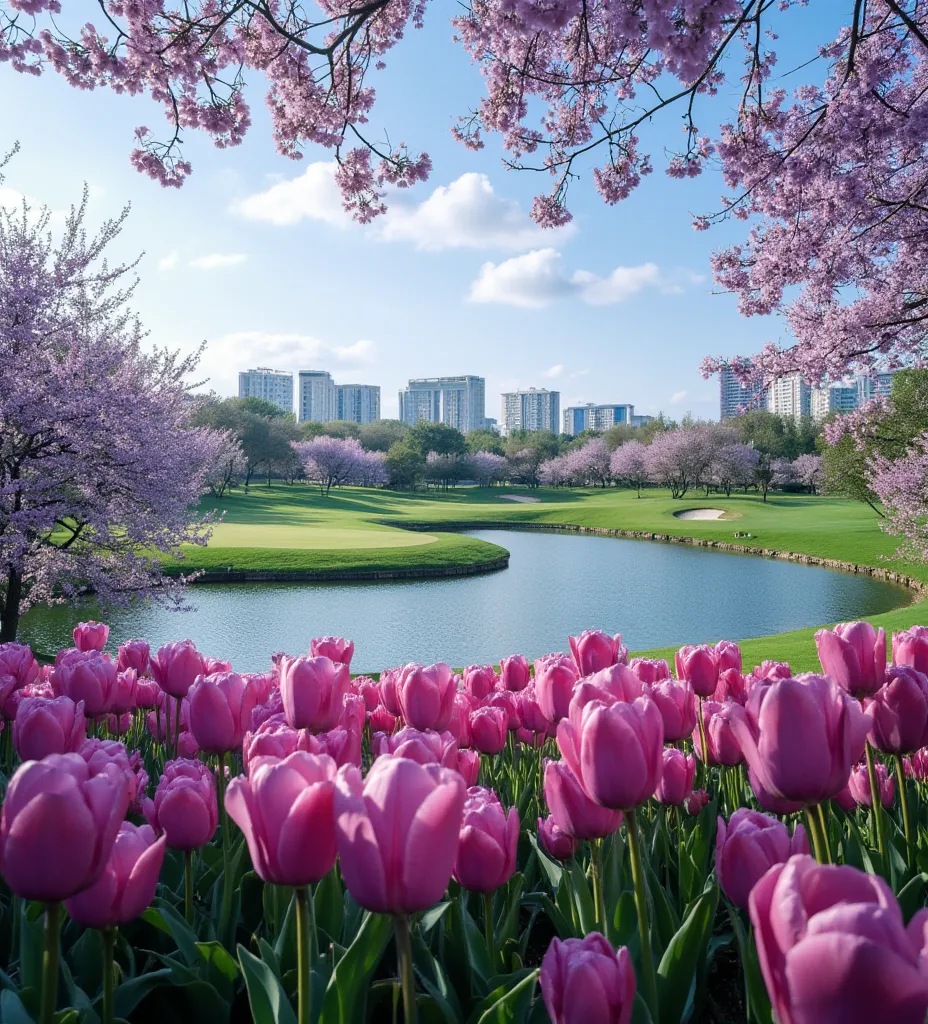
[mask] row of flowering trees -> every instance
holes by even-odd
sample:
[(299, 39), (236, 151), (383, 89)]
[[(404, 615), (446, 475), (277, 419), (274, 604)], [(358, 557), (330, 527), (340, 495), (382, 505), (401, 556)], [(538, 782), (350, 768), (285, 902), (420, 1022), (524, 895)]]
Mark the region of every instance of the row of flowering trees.
[[(884, 632), (859, 621), (815, 634), (823, 674), (794, 675), (786, 663), (769, 661), (746, 672), (736, 643), (682, 647), (673, 662), (629, 657), (620, 637), (591, 629), (569, 640), (569, 653), (503, 658), (499, 666), (414, 665), (352, 678), (353, 642), (331, 637), (315, 639), (304, 656), (277, 655), (266, 673), (242, 674), (183, 640), (152, 651), (138, 639), (107, 655), (108, 627), (89, 621), (74, 629), (75, 646), (41, 667), (23, 644), (0, 645), (0, 710), (7, 725), (2, 755), (7, 784), (0, 819), (0, 947), (3, 951), (3, 1020), (242, 1020), (248, 1004), (255, 1022), (363, 1021), (401, 1018), (568, 1024), (673, 1024), (702, 1019), (722, 997), (732, 1019), (800, 1024), (923, 1024), (928, 1010), (925, 805), (928, 795), (928, 629), (916, 627), (892, 637), (890, 666)], [(713, 960), (727, 948), (740, 964), (741, 983), (721, 989)]]

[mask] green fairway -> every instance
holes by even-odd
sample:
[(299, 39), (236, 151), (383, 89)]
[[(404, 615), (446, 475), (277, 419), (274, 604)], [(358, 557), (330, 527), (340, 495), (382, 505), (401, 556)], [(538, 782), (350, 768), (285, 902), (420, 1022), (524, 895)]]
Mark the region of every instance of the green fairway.
[[(443, 526), (492, 524), (560, 524), (657, 533), (670, 536), (691, 537), (808, 555), (900, 571), (928, 584), (928, 566), (894, 561), (895, 539), (884, 534), (873, 511), (861, 503), (814, 496), (772, 494), (765, 504), (758, 495), (706, 496), (690, 494), (676, 501), (663, 491), (646, 490), (640, 499), (630, 490), (482, 489), (462, 488), (452, 492), (404, 494), (372, 489), (343, 488), (324, 498), (314, 487), (280, 485), (225, 496), (221, 501), (205, 502), (203, 510), (225, 513), (208, 548), (191, 547), (177, 569), (343, 572), (436, 569), (488, 563), (504, 553), (500, 547), (452, 532), (440, 532)], [(775, 637), (749, 640), (741, 644), (751, 664), (767, 658), (789, 660), (798, 670), (816, 668), (812, 629)], [(887, 632), (928, 620), (928, 601), (918, 600), (907, 606), (874, 618)], [(722, 508), (727, 517), (720, 520), (681, 520), (673, 512), (698, 508)], [(539, 499), (526, 503), (507, 500), (513, 495)], [(415, 524), (417, 533), (400, 528)]]

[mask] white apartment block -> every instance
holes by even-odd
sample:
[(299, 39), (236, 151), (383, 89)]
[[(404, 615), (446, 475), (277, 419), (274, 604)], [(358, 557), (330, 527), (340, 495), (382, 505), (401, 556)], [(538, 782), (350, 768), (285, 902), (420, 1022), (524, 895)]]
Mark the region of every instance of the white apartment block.
[(360, 424), (366, 424), (380, 419), (381, 390), (379, 386), (355, 384), (336, 385), (336, 418)]
[(463, 374), (457, 377), (410, 379), (406, 389), (399, 392), (399, 419), (411, 425), (423, 421), (444, 423), (463, 432), (483, 428), (486, 423), (485, 398), (485, 378)]
[(293, 413), (294, 384), (292, 372), (261, 367), (239, 372), (238, 398), (259, 398), (273, 403), (287, 413)]
[(329, 372), (316, 370), (301, 370), (298, 374), (298, 397), (297, 417), (299, 422), (330, 422), (336, 419), (338, 414), (336, 387)]
[(753, 386), (745, 384), (729, 369), (723, 369), (720, 373), (720, 420), (735, 417), (751, 409), (765, 407), (767, 403), (767, 396), (766, 389), (760, 384)]
[(811, 389), (806, 381), (796, 372), (779, 378), (769, 386), (767, 398), (767, 407), (770, 412), (785, 418), (791, 418), (798, 420), (807, 415), (811, 415)]
[(858, 386), (856, 382), (852, 385), (842, 384), (833, 384), (826, 387), (813, 389), (811, 393), (811, 415), (817, 421), (823, 420), (833, 412), (842, 413), (848, 413), (857, 408), (859, 403)]
[(506, 434), (521, 430), (530, 431), (549, 431), (557, 435), (560, 428), (560, 415), (559, 410), (560, 392), (544, 389), (528, 388), (530, 389), (502, 394), (502, 426)]

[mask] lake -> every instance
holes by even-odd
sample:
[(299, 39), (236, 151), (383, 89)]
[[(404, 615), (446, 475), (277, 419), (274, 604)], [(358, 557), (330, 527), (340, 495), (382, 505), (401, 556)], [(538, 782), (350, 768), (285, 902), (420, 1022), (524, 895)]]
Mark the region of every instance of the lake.
[[(504, 546), (512, 553), (508, 570), (473, 577), (385, 582), (208, 584), (189, 589), (195, 610), (181, 613), (147, 604), (110, 612), (104, 619), (111, 625), (110, 649), (133, 636), (148, 639), (153, 650), (166, 641), (190, 637), (204, 654), (231, 660), (238, 671), (258, 671), (267, 667), (272, 652), (303, 653), (314, 636), (343, 635), (355, 640), (354, 672), (374, 671), (412, 661), (427, 663), (442, 660), (458, 668), (473, 663), (498, 662), (501, 656), (519, 652), (530, 658), (568, 647), (568, 636), (589, 627), (620, 633), (631, 650), (728, 639), (738, 640), (883, 613), (907, 602), (905, 588), (866, 577), (788, 562), (679, 545), (552, 532), (484, 529), (467, 531), (472, 536)], [(45, 654), (71, 644), (71, 630), (78, 620), (100, 615), (90, 605), (32, 609), (22, 620), (21, 637)]]

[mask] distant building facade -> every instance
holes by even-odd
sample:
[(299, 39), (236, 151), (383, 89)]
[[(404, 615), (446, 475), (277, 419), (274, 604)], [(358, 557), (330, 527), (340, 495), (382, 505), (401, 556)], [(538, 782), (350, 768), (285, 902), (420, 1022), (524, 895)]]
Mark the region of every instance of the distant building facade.
[(643, 427), (654, 421), (655, 417), (651, 415), (641, 414), (643, 415), (634, 415), (631, 419), (631, 426), (638, 428), (639, 427)]
[(502, 425), (506, 435), (515, 431), (549, 431), (557, 435), (560, 429), (559, 392), (543, 389), (529, 388), (529, 389), (502, 394)]
[(723, 369), (720, 373), (720, 419), (725, 419), (737, 416), (751, 409), (765, 407), (767, 403), (767, 390), (761, 385), (750, 385), (743, 383), (731, 369)]
[(862, 374), (857, 376), (856, 381), (858, 392), (858, 404), (863, 404), (877, 397), (884, 398), (890, 397), (894, 378), (896, 371), (886, 371), (872, 375)]
[(336, 385), (336, 418), (360, 424), (366, 424), (380, 419), (380, 410), (381, 390), (379, 386), (371, 385), (347, 385)]
[(298, 374), (298, 403), (297, 410), (299, 422), (331, 422), (337, 418), (337, 391), (331, 375), (328, 371), (314, 370), (301, 370)]
[(859, 390), (857, 382), (853, 384), (834, 384), (821, 388), (813, 389), (811, 393), (811, 415), (817, 421), (823, 420), (834, 412), (845, 414), (852, 411), (859, 406)]
[(410, 425), (423, 421), (444, 423), (463, 432), (484, 428), (486, 421), (485, 396), (485, 378), (469, 375), (455, 377), (410, 379), (406, 388), (399, 392), (399, 419)]
[(634, 406), (630, 404), (604, 404), (588, 403), (582, 406), (570, 406), (564, 409), (562, 419), (563, 433), (574, 436), (585, 430), (605, 431), (618, 424), (633, 425), (634, 415)]
[(779, 378), (770, 385), (767, 396), (767, 406), (769, 411), (784, 418), (791, 418), (798, 421), (804, 416), (811, 415), (811, 394), (812, 390), (806, 381), (797, 372)]
[(292, 372), (259, 367), (259, 368), (239, 372), (239, 398), (259, 398), (273, 403), (288, 414), (293, 414), (294, 384)]

